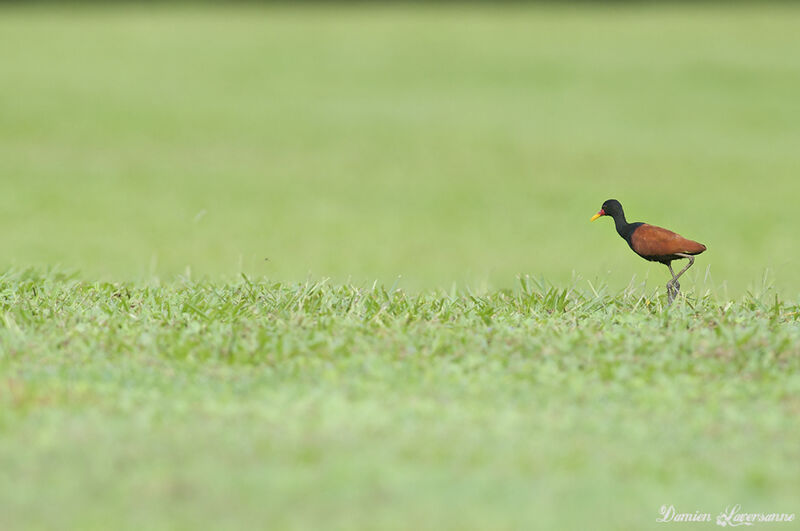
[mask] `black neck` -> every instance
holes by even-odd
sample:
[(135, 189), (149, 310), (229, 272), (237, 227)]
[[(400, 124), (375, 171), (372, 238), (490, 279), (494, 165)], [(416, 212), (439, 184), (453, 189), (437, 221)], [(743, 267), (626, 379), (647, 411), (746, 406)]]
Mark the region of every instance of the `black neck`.
[(612, 216), (614, 220), (616, 229), (619, 234), (624, 237), (623, 234), (626, 230), (629, 225), (625, 217), (624, 212), (619, 212)]
[(643, 224), (641, 223), (628, 223), (623, 212), (619, 212), (612, 216), (614, 220), (617, 233), (631, 245), (632, 245), (631, 238), (632, 234), (636, 228)]

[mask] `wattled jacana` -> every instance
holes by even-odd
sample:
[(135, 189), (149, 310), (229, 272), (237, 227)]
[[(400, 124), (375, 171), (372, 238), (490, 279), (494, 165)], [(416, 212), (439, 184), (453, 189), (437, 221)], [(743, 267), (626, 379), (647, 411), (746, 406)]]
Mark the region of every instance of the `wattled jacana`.
[[(707, 249), (705, 245), (685, 238), (669, 230), (659, 227), (640, 222), (628, 223), (625, 217), (622, 206), (616, 199), (609, 199), (603, 203), (601, 210), (591, 218), (591, 222), (602, 216), (611, 216), (614, 220), (617, 232), (628, 244), (634, 252), (646, 260), (658, 262), (667, 265), (673, 278), (666, 284), (669, 304), (673, 301), (680, 289), (679, 278), (694, 264), (694, 256), (702, 253)], [(689, 263), (676, 275), (672, 269), (671, 262), (682, 258), (688, 259)]]

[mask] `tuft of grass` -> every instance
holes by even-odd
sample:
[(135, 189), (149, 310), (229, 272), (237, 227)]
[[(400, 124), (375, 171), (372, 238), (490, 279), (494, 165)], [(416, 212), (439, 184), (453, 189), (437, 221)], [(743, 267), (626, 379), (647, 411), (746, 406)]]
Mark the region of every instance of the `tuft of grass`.
[(800, 464), (800, 305), (768, 291), (730, 300), (689, 292), (669, 308), (664, 295), (634, 284), (620, 292), (582, 282), (564, 287), (523, 275), (512, 290), (406, 291), (395, 286), (339, 284), (325, 279), (288, 283), (244, 276), (230, 283), (177, 277), (174, 281), (97, 282), (60, 271), (16, 270), (0, 274), (0, 516), (3, 529), (73, 528), (166, 529), (265, 527), (276, 528), (531, 528), (643, 529), (654, 526), (661, 505), (715, 513), (736, 502), (751, 511), (796, 511)]

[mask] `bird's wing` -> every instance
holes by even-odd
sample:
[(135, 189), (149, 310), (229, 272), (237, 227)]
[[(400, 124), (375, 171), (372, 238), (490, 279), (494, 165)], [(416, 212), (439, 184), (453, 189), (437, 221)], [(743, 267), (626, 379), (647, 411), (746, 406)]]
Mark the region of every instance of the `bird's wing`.
[(642, 256), (664, 256), (673, 255), (677, 253), (690, 254), (694, 255), (699, 254), (706, 250), (706, 246), (700, 243), (685, 238), (669, 230), (659, 227), (647, 224), (643, 224), (634, 231), (631, 237), (631, 241), (633, 249), (636, 253)]

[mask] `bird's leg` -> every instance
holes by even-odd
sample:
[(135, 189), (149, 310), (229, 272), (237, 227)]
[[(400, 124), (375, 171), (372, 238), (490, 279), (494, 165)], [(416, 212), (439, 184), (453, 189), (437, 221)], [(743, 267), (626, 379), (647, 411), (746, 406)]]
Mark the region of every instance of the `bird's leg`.
[(684, 274), (694, 263), (694, 256), (682, 253), (674, 253), (678, 256), (689, 260), (688, 264), (676, 275), (673, 271), (670, 264), (668, 264), (670, 271), (673, 275), (673, 279), (668, 282), (668, 291), (672, 286), (673, 293), (669, 300), (670, 304), (678, 294), (680, 289), (680, 285), (678, 282), (678, 278)]
[(679, 290), (679, 284), (676, 290), (675, 283), (676, 285), (676, 277), (674, 272), (671, 266), (671, 262), (667, 262), (666, 264), (670, 271), (672, 278), (666, 285), (668, 298), (668, 304), (672, 303)]
[(678, 256), (685, 258), (689, 260), (689, 262), (678, 274), (674, 276), (674, 281), (677, 285), (677, 279), (687, 271), (693, 264), (695, 259), (694, 256), (682, 253), (674, 253)]
[(678, 282), (677, 277), (680, 275), (675, 275), (675, 274), (671, 266), (671, 262), (667, 264), (667, 265), (673, 278), (670, 282), (670, 283), (675, 290), (675, 295), (680, 289), (680, 285)]

